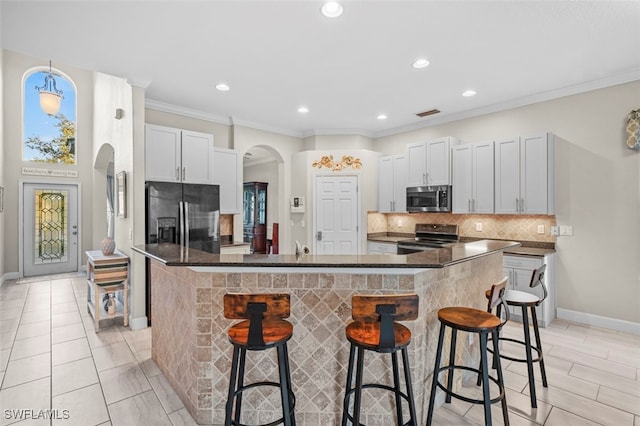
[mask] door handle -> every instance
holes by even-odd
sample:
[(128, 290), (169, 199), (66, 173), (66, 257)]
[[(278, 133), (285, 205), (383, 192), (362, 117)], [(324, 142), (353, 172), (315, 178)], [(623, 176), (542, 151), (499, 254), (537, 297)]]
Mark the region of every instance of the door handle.
[(76, 235), (79, 233), (77, 231), (73, 231), (72, 234), (72, 235)]
[(317, 242), (318, 241), (322, 241), (322, 231), (318, 231), (316, 235)]

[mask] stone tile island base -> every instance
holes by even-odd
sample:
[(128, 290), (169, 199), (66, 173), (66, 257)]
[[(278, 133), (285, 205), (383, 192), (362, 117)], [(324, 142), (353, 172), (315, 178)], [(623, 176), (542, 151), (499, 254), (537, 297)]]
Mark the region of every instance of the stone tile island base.
[[(151, 261), (152, 305), (152, 356), (198, 424), (223, 424), (231, 365), (232, 347), (225, 332), (233, 322), (223, 317), (223, 295), (228, 292), (289, 292), (291, 296), (291, 321), (294, 326), (294, 335), (289, 345), (293, 389), (295, 393), (297, 423), (303, 425), (335, 425), (340, 423), (349, 351), (344, 328), (351, 319), (351, 297), (355, 294), (390, 294), (415, 292), (420, 296), (419, 319), (404, 323), (412, 330), (413, 336), (409, 349), (412, 376), (419, 424), (425, 424), (439, 327), (436, 310), (448, 306), (465, 306), (486, 309), (485, 291), (502, 277), (502, 251), (441, 268), (427, 269), (310, 268), (255, 268), (166, 266), (156, 261)], [(274, 387), (247, 390), (243, 398), (241, 422), (252, 424), (269, 422), (281, 417), (279, 393)], [(369, 425), (395, 424), (394, 398), (387, 392), (373, 389), (364, 391), (362, 421)], [(267, 380), (277, 381), (276, 351), (248, 353), (245, 383)], [(365, 382), (377, 381), (392, 384), (390, 356), (367, 351), (365, 362)], [(477, 368), (479, 358), (477, 338), (472, 345), (462, 335), (458, 342), (458, 362)]]

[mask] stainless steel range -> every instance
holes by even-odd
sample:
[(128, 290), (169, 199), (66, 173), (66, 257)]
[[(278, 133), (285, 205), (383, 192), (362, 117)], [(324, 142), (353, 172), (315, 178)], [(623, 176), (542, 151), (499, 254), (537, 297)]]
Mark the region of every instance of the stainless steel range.
[(432, 250), (451, 246), (455, 244), (459, 241), (458, 232), (458, 225), (428, 224), (415, 224), (415, 239), (400, 240), (397, 244), (397, 254), (408, 254), (421, 251)]

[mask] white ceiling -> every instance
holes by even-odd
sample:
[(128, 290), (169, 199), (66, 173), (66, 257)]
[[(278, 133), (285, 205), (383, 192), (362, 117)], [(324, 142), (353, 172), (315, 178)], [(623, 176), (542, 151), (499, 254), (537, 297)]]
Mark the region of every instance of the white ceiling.
[[(181, 110), (216, 121), (239, 124), (296, 135), (357, 133), (370, 136), (379, 136), (597, 88), (640, 79), (640, 1), (446, 1), (344, 1), (344, 15), (330, 20), (320, 14), (321, 1), (113, 1), (1, 1), (0, 0), (1, 48), (53, 61), (53, 65), (66, 64), (128, 78), (135, 85), (146, 86), (147, 103), (157, 108)], [(421, 70), (412, 69), (411, 63), (420, 56), (431, 60), (431, 66)], [(420, 119), (414, 114), (435, 108), (443, 111), (439, 115)], [(232, 90), (222, 93), (214, 88), (219, 81), (227, 83)], [(467, 99), (460, 94), (471, 87), (479, 94)], [(296, 111), (303, 104), (311, 110), (304, 116)], [(375, 119), (380, 112), (389, 115), (385, 122)]]

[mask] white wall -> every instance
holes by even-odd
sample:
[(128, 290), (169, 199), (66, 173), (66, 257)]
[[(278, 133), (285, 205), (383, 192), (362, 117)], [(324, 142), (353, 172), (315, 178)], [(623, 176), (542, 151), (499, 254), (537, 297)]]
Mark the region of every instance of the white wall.
[[(0, 164), (2, 167), (0, 170), (0, 186), (5, 187), (4, 169), (5, 171), (4, 162), (4, 125), (3, 121), (4, 113), (4, 99), (3, 92), (4, 70), (3, 63), (4, 51), (0, 48), (0, 101), (0, 126)], [(0, 243), (0, 284), (1, 286), (5, 279), (5, 256), (4, 243)], [(5, 213), (0, 212), (0, 242), (5, 241)]]
[[(33, 167), (34, 163), (22, 161), (22, 101), (23, 77), (26, 71), (32, 68), (47, 65), (47, 61), (4, 50), (2, 63), (3, 77), (3, 94), (2, 101), (4, 106), (3, 125), (2, 129), (4, 140), (2, 164), (5, 191), (4, 236), (0, 242), (3, 246), (4, 273), (17, 274), (19, 270), (19, 242), (20, 222), (18, 206), (20, 180), (44, 182), (50, 181), (49, 177), (38, 177), (22, 175), (21, 168), (26, 166)], [(75, 183), (81, 184), (80, 250), (82, 263), (86, 263), (84, 252), (92, 248), (93, 241), (92, 232), (93, 221), (92, 208), (93, 152), (93, 72), (68, 66), (63, 63), (57, 63), (55, 67), (71, 78), (76, 85), (77, 108), (76, 165), (45, 164), (47, 169), (78, 171), (78, 178), (57, 178), (56, 182)]]
[(638, 108), (640, 99), (640, 81), (630, 83), (455, 122), (378, 139), (375, 143), (379, 151), (389, 154), (402, 153), (405, 143), (450, 135), (455, 136), (467, 142), (546, 131), (556, 134), (556, 217), (558, 225), (573, 225), (574, 236), (557, 238), (557, 258), (558, 308), (636, 323), (640, 322), (640, 154), (626, 148), (624, 131), (626, 116), (633, 109)]
[[(305, 151), (295, 154), (292, 159), (292, 170), (297, 178), (292, 185), (292, 196), (305, 197), (305, 213), (291, 213), (292, 241), (297, 241), (310, 247), (314, 246), (314, 224), (313, 217), (315, 192), (314, 187), (315, 177), (319, 175), (329, 175), (344, 174), (355, 175), (359, 176), (360, 208), (360, 254), (366, 253), (367, 215), (368, 211), (377, 209), (377, 178), (379, 153), (373, 151), (356, 149), (342, 150), (324, 150)], [(334, 160), (339, 161), (343, 155), (350, 155), (360, 159), (362, 163), (362, 169), (345, 169), (339, 172), (335, 172), (326, 168), (315, 168), (311, 165), (325, 156), (333, 155)]]

